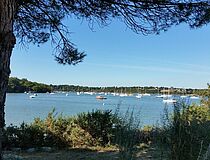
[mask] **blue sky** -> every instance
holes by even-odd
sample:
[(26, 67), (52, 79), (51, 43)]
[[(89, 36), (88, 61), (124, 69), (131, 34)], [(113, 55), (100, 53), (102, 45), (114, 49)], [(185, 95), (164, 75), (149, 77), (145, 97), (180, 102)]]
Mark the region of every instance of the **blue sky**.
[(76, 45), (80, 51), (84, 51), (88, 55), (83, 62), (75, 66), (65, 66), (57, 64), (54, 60), (53, 54), (53, 47), (50, 42), (39, 47), (31, 45), (27, 48), (23, 48), (17, 44), (13, 53), (11, 61), (11, 75), (20, 78), (26, 78), (30, 80), (50, 84), (68, 84), (94, 86), (169, 86), (191, 88), (206, 88), (209, 81), (210, 83), (210, 30), (209, 26), (205, 26), (200, 29), (192, 30), (188, 26), (184, 25), (177, 26), (170, 28), (167, 32), (163, 32), (159, 35), (150, 35), (146, 36), (134, 33), (130, 30), (122, 23), (114, 20), (108, 27), (99, 28), (96, 24), (93, 32), (85, 21), (69, 19), (67, 25), (72, 33), (70, 38)]

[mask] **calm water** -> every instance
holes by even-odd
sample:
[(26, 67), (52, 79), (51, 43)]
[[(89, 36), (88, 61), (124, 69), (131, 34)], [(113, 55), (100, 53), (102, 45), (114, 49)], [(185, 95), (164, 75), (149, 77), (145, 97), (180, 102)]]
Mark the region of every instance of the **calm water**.
[[(110, 109), (115, 111), (118, 104), (120, 104), (120, 112), (125, 112), (129, 108), (134, 108), (135, 113), (140, 111), (141, 121), (143, 125), (150, 124), (154, 124), (159, 121), (162, 113), (165, 106), (161, 98), (156, 98), (155, 95), (149, 96), (145, 96), (140, 99), (138, 99), (134, 96), (123, 97), (108, 95), (106, 100), (97, 100), (95, 95), (90, 95), (82, 94), (78, 96), (76, 93), (71, 93), (67, 96), (63, 93), (57, 93), (52, 95), (50, 94), (38, 94), (37, 98), (30, 99), (28, 94), (21, 94), (7, 93), (6, 107), (5, 112), (6, 110), (6, 125), (13, 124), (18, 125), (22, 122), (32, 122), (35, 117), (45, 118), (50, 111), (55, 108), (57, 113), (63, 113), (63, 115), (76, 115), (77, 113), (91, 111), (94, 109)], [(172, 105), (166, 105), (172, 111)], [(198, 100), (191, 100), (194, 102), (198, 102)]]

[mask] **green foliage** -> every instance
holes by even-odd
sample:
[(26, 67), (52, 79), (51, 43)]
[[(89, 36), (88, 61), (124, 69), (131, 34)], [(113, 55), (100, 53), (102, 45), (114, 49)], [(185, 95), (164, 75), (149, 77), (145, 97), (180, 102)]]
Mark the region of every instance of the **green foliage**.
[(163, 127), (162, 130), (159, 130), (159, 136), (161, 140), (161, 143), (163, 143), (169, 146), (170, 150), (170, 159), (179, 160), (194, 160), (198, 159), (199, 156), (202, 155), (202, 151), (207, 149), (208, 145), (210, 142), (210, 137), (209, 133), (210, 127), (209, 110), (210, 109), (204, 106), (198, 106), (194, 105), (190, 106), (183, 104), (178, 104), (174, 106), (174, 110), (171, 118), (166, 111), (165, 116), (165, 120), (168, 122), (165, 122)]
[(50, 92), (51, 90), (50, 86), (48, 85), (35, 82), (28, 81), (27, 79), (19, 79), (14, 77), (10, 77), (12, 78), (9, 78), (8, 88), (7, 92), (14, 93), (22, 93), (26, 91), (28, 92), (29, 91), (33, 92), (40, 93)]
[(5, 133), (6, 140), (5, 141), (5, 147), (7, 148), (14, 147), (18, 147), (26, 149), (26, 148), (35, 147), (49, 146), (54, 147), (59, 147), (70, 146), (71, 144), (68, 140), (67, 142), (64, 136), (63, 138), (63, 133), (64, 135), (67, 127), (67, 122), (66, 124), (67, 119), (64, 119), (61, 117), (56, 118), (52, 116), (54, 112), (50, 112), (45, 120), (41, 120), (38, 118), (35, 119), (33, 123), (29, 124), (21, 123), (20, 127), (14, 126), (10, 126), (6, 128)]
[(103, 111), (101, 110), (98, 110), (90, 112), (86, 113), (83, 113), (79, 114), (77, 119), (76, 122), (79, 125), (86, 131), (92, 135), (92, 136), (98, 140), (100, 144), (104, 146), (108, 144), (112, 135), (112, 127), (115, 122), (115, 118), (116, 119), (112, 113), (111, 114), (111, 110), (107, 110)]
[(203, 92), (202, 91), (202, 95), (203, 99), (201, 100), (202, 104), (210, 108), (210, 84), (208, 84), (208, 89)]
[(77, 124), (73, 124), (69, 129), (68, 127), (69, 131), (68, 129), (69, 132), (65, 132), (67, 133), (63, 135), (68, 138), (72, 143), (72, 147), (81, 148), (87, 147), (91, 147), (100, 145), (96, 139), (92, 137), (92, 135), (83, 129), (78, 125)]
[(61, 115), (56, 116), (55, 110), (51, 111), (47, 117), (43, 120), (36, 118), (33, 123), (27, 124), (23, 123), (20, 127), (14, 126), (10, 126), (5, 129), (5, 138), (6, 136), (5, 144), (5, 148), (16, 147), (26, 148), (35, 147), (47, 146), (56, 147), (87, 147), (100, 146), (104, 146), (110, 143), (112, 134), (112, 126), (114, 122), (114, 115), (109, 111), (99, 111), (99, 110), (91, 112), (79, 114), (78, 116), (74, 117), (65, 117)]
[(24, 123), (22, 123), (20, 127), (12, 126), (7, 127), (5, 134), (6, 139), (5, 140), (3, 146), (4, 144), (6, 148), (15, 147), (27, 148), (35, 146), (37, 147), (41, 147), (43, 144), (44, 135), (41, 129), (37, 126), (31, 126)]
[(206, 94), (208, 90), (204, 89), (185, 89), (179, 88), (159, 87), (147, 86), (143, 87), (139, 86), (127, 87), (90, 87), (84, 86), (64, 85), (50, 85), (34, 82), (29, 81), (26, 79), (19, 79), (14, 77), (10, 77), (7, 92), (12, 93), (22, 93), (26, 91), (37, 92), (42, 93), (56, 91), (78, 92), (90, 92), (88, 91), (97, 92), (112, 92), (119, 93), (123, 92), (128, 94), (139, 93), (147, 93), (156, 94), (164, 90), (170, 90), (171, 93), (176, 94), (184, 94), (182, 93), (189, 94), (195, 94), (202, 95)]
[(140, 118), (138, 114), (136, 115), (135, 116), (133, 110), (131, 111), (128, 109), (126, 113), (123, 115), (119, 115), (119, 113), (118, 111), (114, 114), (118, 117), (120, 117), (120, 120), (115, 126), (114, 140), (113, 140), (116, 145), (118, 146), (120, 154), (119, 153), (120, 159), (121, 160), (134, 160), (136, 156), (137, 146), (141, 142), (140, 131)]
[(5, 129), (5, 135), (4, 148), (19, 147), (25, 149), (33, 147), (41, 147), (45, 146), (52, 147), (72, 147), (76, 148), (97, 147), (103, 147), (112, 145), (118, 147), (120, 152), (120, 160), (130, 160), (134, 159), (136, 153), (137, 145), (140, 144), (141, 135), (139, 131), (139, 123), (133, 113), (128, 110), (125, 115), (120, 115), (119, 112), (113, 113), (109, 110), (101, 111), (103, 110), (96, 110), (91, 112), (78, 114), (77, 116), (73, 117), (65, 117), (61, 114), (57, 115), (53, 109), (48, 115), (45, 119), (36, 118), (31, 124), (27, 124), (23, 123), (20, 127), (14, 126), (10, 126)]
[(195, 122), (199, 124), (200, 123), (206, 122), (206, 121), (210, 120), (210, 116), (209, 107), (208, 107), (204, 105), (200, 106), (192, 105), (193, 106), (188, 106), (183, 112), (182, 118), (184, 119), (185, 118), (189, 123), (191, 122)]

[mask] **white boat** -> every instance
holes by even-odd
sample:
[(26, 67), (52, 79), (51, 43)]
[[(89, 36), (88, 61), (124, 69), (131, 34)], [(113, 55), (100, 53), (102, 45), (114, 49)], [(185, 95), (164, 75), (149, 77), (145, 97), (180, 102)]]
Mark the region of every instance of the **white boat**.
[(66, 93), (66, 97), (67, 96), (70, 94)]
[(180, 98), (184, 99), (189, 97), (187, 94), (187, 92), (185, 88), (182, 92), (182, 95), (180, 95)]
[(29, 98), (34, 98), (38, 95), (36, 94), (32, 94), (34, 95), (30, 95)]
[(78, 95), (80, 95), (80, 92), (75, 93)]
[(124, 97), (129, 96), (125, 93), (123, 93), (119, 94), (120, 97)]
[(116, 96), (118, 94), (114, 92), (115, 93), (110, 93), (114, 96)]
[(144, 94), (143, 92), (142, 96), (152, 96), (150, 95), (152, 94), (146, 93), (146, 89), (143, 87)]
[(93, 92), (84, 92), (84, 94), (93, 95), (95, 93)]
[(187, 98), (189, 96), (183, 95), (181, 96), (179, 97), (181, 98)]
[(190, 99), (201, 99), (197, 96), (190, 96)]
[(163, 99), (163, 103), (175, 103), (178, 102), (174, 99)]
[(173, 96), (171, 95), (161, 94), (163, 95), (159, 95), (155, 97), (157, 98), (169, 98)]
[(142, 96), (143, 95), (140, 94), (136, 95), (136, 98), (140, 99)]
[(53, 95), (56, 93), (52, 92), (49, 94)]
[(144, 94), (141, 95), (143, 96), (150, 96), (152, 95), (148, 93), (144, 93)]
[(157, 98), (163, 98), (162, 95), (158, 95), (158, 96), (155, 97)]
[(159, 92), (162, 92), (162, 95), (155, 96), (158, 98), (162, 98), (167, 99), (172, 98), (172, 95), (168, 93), (172, 92), (171, 91), (171, 89), (166, 89), (168, 90), (164, 89)]

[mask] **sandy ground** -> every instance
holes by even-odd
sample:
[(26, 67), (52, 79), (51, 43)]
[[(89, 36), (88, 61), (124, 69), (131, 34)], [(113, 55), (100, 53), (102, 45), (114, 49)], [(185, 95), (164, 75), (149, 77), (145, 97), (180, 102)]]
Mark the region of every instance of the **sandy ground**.
[[(54, 160), (119, 160), (118, 153), (119, 155), (118, 151), (108, 150), (102, 150), (98, 151), (85, 149), (70, 149), (66, 150), (59, 150), (48, 152), (35, 152), (31, 153), (25, 152), (5, 152), (5, 154), (10, 155), (12, 156), (6, 156), (8, 157), (4, 159), (7, 160)], [(137, 153), (138, 160), (151, 160), (166, 159), (161, 156), (161, 152), (158, 147), (152, 147), (139, 151), (138, 155)], [(11, 155), (15, 155), (15, 157), (14, 158), (10, 158), (14, 156)]]

